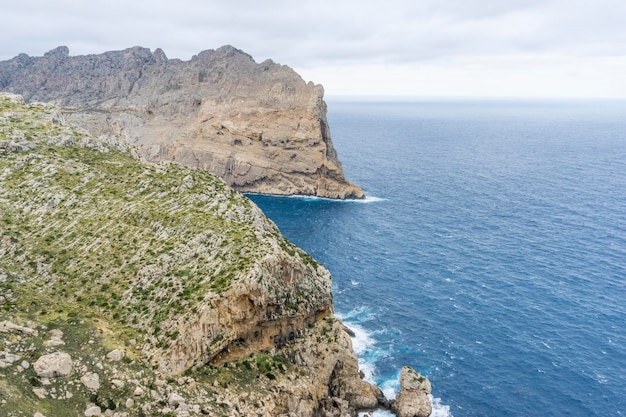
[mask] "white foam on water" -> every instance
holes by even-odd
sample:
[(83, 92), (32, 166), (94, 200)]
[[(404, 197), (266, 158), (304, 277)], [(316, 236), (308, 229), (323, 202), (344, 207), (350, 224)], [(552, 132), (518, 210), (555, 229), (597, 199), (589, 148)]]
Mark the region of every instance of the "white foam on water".
[(386, 199), (373, 196), (366, 195), (365, 199), (347, 199), (343, 200), (333, 199), (323, 197), (311, 196), (298, 195), (288, 196), (290, 198), (298, 198), (302, 199), (306, 201), (314, 201), (318, 200), (329, 201), (340, 203), (361, 204), (375, 203), (379, 202), (386, 201)]
[(373, 203), (385, 201), (387, 199), (373, 196), (368, 196), (366, 193), (366, 198), (362, 200), (352, 200), (356, 202), (367, 203)]
[(370, 309), (361, 306), (353, 308), (350, 312), (344, 313), (335, 313), (336, 317), (342, 321), (347, 322), (351, 325), (359, 325), (357, 324), (371, 320), (374, 316)]
[[(377, 381), (375, 377), (377, 372), (375, 363), (378, 358), (385, 356), (384, 352), (378, 351), (375, 347), (376, 342), (372, 334), (360, 325), (354, 322), (368, 320), (371, 316), (370, 311), (365, 308), (356, 308), (346, 314), (335, 314), (354, 334), (352, 338), (353, 348), (358, 358), (360, 370), (364, 373), (364, 380), (378, 385), (388, 399), (394, 399), (399, 391), (399, 381), (400, 369), (392, 378), (381, 381)], [(441, 403), (441, 399), (428, 395), (432, 405), (432, 412), (431, 417), (454, 417), (450, 410), (450, 406)], [(359, 417), (391, 417), (395, 415), (386, 410), (375, 410), (375, 411), (359, 413)]]
[(367, 412), (363, 412), (358, 414), (359, 417), (394, 417), (396, 416), (392, 413), (388, 411), (384, 410), (374, 410), (376, 411)]
[(352, 339), (353, 348), (358, 358), (359, 367), (365, 376), (365, 380), (374, 383), (375, 366), (374, 361), (376, 358), (372, 351), (375, 341), (371, 336), (364, 328), (356, 324), (350, 323), (346, 325), (355, 333)]
[(307, 195), (301, 195), (297, 194), (293, 195), (283, 195), (267, 193), (261, 193), (247, 192), (243, 195), (250, 196), (259, 195), (264, 196), (268, 196), (280, 198), (284, 198), (301, 199), (307, 201), (329, 201), (339, 203), (372, 203), (379, 202), (387, 200), (386, 199), (373, 196), (366, 195), (365, 199), (347, 199), (343, 200)]
[(450, 406), (442, 404), (440, 398), (436, 398), (431, 395), (428, 395), (432, 405), (432, 412), (430, 417), (454, 417), (450, 410)]
[(399, 382), (400, 371), (392, 379), (388, 379), (379, 384), (379, 386), (383, 392), (386, 398), (390, 399), (394, 399), (399, 391), (400, 387)]

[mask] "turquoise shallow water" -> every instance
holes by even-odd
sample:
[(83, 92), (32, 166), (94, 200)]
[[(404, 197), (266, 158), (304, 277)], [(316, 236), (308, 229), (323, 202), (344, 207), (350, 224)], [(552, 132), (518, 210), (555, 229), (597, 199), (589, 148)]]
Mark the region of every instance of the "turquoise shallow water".
[(368, 377), (382, 385), (391, 396), (397, 388), (396, 378), (402, 365), (410, 364), (432, 380), (437, 415), (472, 416), (614, 416), (626, 415), (626, 102), (559, 102), (461, 102), (381, 103), (329, 102), (329, 121), (333, 138), (349, 180), (362, 185), (370, 198), (365, 202), (339, 202), (320, 199), (250, 196), (290, 239), (327, 266), (333, 275), (336, 312), (358, 332), (355, 344)]

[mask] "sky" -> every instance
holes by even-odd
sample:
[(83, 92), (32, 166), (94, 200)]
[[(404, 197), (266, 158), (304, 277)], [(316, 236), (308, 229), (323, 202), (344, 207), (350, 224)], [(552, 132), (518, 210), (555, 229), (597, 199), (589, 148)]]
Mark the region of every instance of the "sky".
[(91, 54), (137, 46), (163, 49), (168, 58), (189, 59), (198, 52), (228, 44), (247, 52), (258, 62), (270, 59), (293, 68), (306, 80), (324, 85), (326, 96), (377, 96), (447, 98), (527, 97), (532, 98), (626, 98), (626, 0), (303, 0), (297, 1), (269, 0), (133, 0), (86, 1), (82, 0), (21, 0), (2, 3), (0, 7), (0, 61), (23, 53), (37, 57), (60, 45), (68, 46), (72, 55)]

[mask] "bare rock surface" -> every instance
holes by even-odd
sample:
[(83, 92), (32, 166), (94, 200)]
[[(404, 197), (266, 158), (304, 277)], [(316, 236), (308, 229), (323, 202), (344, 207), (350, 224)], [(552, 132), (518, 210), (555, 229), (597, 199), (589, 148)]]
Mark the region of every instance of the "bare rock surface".
[(44, 346), (49, 347), (53, 347), (62, 346), (66, 343), (62, 340), (63, 336), (63, 332), (57, 329), (54, 329), (49, 332), (49, 339), (44, 342)]
[(18, 325), (6, 320), (4, 321), (0, 321), (0, 333), (20, 333), (28, 335), (36, 335), (37, 331), (29, 327)]
[(80, 380), (81, 382), (89, 391), (94, 392), (98, 391), (100, 388), (100, 379), (98, 374), (94, 372), (87, 372), (82, 376)]
[(96, 405), (94, 405), (87, 408), (84, 413), (85, 417), (88, 417), (101, 416), (102, 411), (100, 407)]
[(63, 107), (63, 114), (56, 120), (76, 122), (94, 134), (120, 137), (137, 147), (145, 159), (153, 162), (166, 160), (208, 170), (223, 178), (228, 184), (241, 191), (286, 195), (300, 194), (343, 199), (364, 197), (362, 189), (346, 181), (330, 135), (322, 86), (306, 82), (291, 68), (267, 60), (258, 64), (247, 54), (230, 46), (201, 52), (188, 61), (167, 58), (163, 51), (137, 47), (95, 55), (71, 56), (67, 47), (61, 46), (47, 53), (42, 57), (31, 57), (24, 54), (0, 63), (0, 91), (22, 94), (28, 102), (51, 101)]
[(21, 356), (8, 352), (4, 351), (0, 351), (0, 368), (6, 368), (15, 363), (21, 359)]
[(125, 355), (124, 351), (120, 349), (115, 349), (113, 350), (107, 354), (106, 358), (111, 361), (119, 361), (123, 359)]
[(409, 366), (402, 367), (400, 378), (400, 391), (397, 396), (393, 405), (393, 410), (398, 417), (427, 417), (431, 415), (432, 411), (432, 405), (428, 396), (431, 392), (431, 385), (429, 380), (418, 373)]
[(33, 367), (38, 376), (45, 378), (61, 378), (69, 376), (72, 371), (72, 359), (69, 354), (62, 352), (54, 352), (54, 353), (43, 355), (34, 363)]

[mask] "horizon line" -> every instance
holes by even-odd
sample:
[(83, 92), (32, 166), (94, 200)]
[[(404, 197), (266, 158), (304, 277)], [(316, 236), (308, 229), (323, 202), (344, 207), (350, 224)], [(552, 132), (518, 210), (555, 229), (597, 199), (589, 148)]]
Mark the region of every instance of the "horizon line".
[(424, 95), (402, 94), (378, 94), (374, 93), (370, 94), (334, 94), (325, 92), (324, 96), (324, 100), (329, 101), (363, 101), (400, 102), (423, 101), (547, 101), (609, 101), (618, 102), (622, 101), (626, 102), (626, 97), (596, 96), (482, 96), (460, 95), (456, 96), (450, 95)]

